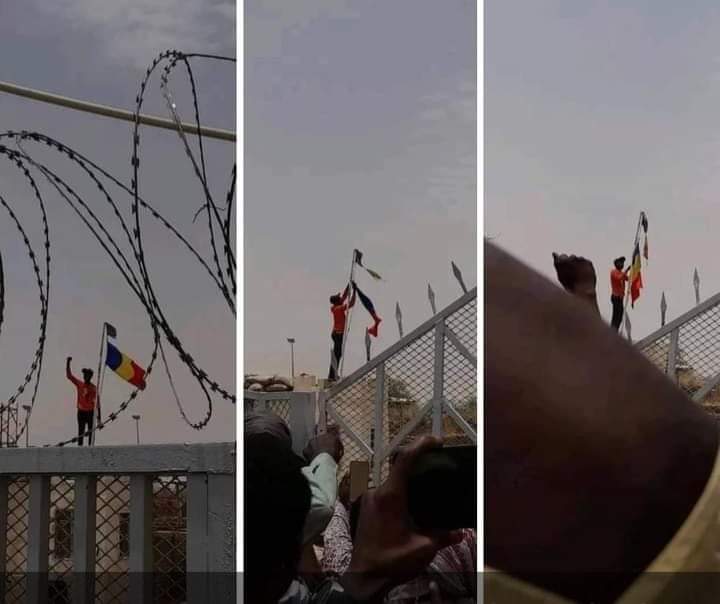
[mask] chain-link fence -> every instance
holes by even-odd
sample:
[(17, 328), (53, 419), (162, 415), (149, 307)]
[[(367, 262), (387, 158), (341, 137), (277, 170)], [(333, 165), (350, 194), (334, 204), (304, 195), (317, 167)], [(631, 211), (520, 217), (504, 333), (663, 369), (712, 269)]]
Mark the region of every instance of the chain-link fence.
[(388, 459), (397, 448), (417, 436), (430, 433), (443, 437), (447, 445), (472, 444), (476, 442), (477, 364), (475, 355), (477, 338), (477, 294), (475, 288), (447, 308), (321, 396), (321, 413), (325, 414), (327, 423), (338, 425), (346, 452), (339, 473), (346, 472), (351, 461), (368, 461), (373, 467), (372, 480), (376, 483), (386, 475)]
[(29, 482), (27, 477), (19, 476), (10, 478), (8, 486), (8, 509), (6, 543), (6, 557), (5, 600), (6, 604), (25, 601), (27, 597), (26, 573), (28, 552), (29, 506)]
[(662, 371), (678, 384), (688, 395), (714, 413), (720, 413), (720, 295), (716, 295), (664, 327), (637, 343), (637, 347)]
[[(88, 547), (95, 547), (93, 552), (82, 552), (81, 559), (94, 560), (93, 601), (105, 604), (128, 603), (130, 595), (130, 558), (141, 545), (131, 540), (131, 475), (105, 475), (97, 473), (94, 483), (95, 501), (89, 504), (85, 494), (78, 505), (77, 477), (60, 474), (31, 478), (25, 475), (0, 477), (0, 498), (7, 496), (6, 520), (5, 537), (4, 566), (4, 603), (25, 602), (30, 598), (29, 581), (37, 581), (37, 573), (28, 574), (31, 569), (46, 566), (38, 558), (44, 551), (47, 561), (47, 598), (50, 603), (70, 604), (77, 575), (73, 576), (78, 544), (76, 507), (94, 511), (94, 538), (89, 538)], [(150, 523), (152, 557), (147, 569), (152, 571), (152, 601), (158, 604), (176, 604), (190, 600), (187, 577), (188, 541), (188, 474), (143, 472), (147, 476), (149, 508), (137, 521)], [(196, 507), (194, 535), (205, 540), (204, 526), (209, 522)], [(198, 453), (199, 464), (212, 464), (214, 452)], [(12, 451), (21, 454), (51, 454), (49, 449)], [(208, 509), (209, 491), (194, 499)], [(186, 461), (177, 465), (186, 465), (188, 458), (187, 449), (180, 447), (177, 455), (184, 454)], [(219, 504), (226, 507), (233, 503), (215, 495)], [(153, 461), (152, 453), (145, 452), (144, 460)], [(112, 447), (104, 447), (103, 458), (111, 459), (106, 451)], [(37, 498), (31, 507), (32, 492)], [(233, 496), (231, 490), (221, 495)], [(0, 524), (4, 524), (2, 514), (0, 510)], [(62, 467), (69, 464), (57, 463)]]

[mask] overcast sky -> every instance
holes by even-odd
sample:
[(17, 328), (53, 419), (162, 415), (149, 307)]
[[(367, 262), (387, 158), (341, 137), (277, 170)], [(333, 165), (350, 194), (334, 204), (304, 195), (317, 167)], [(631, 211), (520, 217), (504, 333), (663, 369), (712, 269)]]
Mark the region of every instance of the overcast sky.
[[(398, 339), (394, 307), (399, 300), (406, 332), (431, 316), (426, 285), (431, 282), (440, 308), (450, 303), (462, 293), (450, 271), (451, 259), (461, 267), (468, 285), (476, 284), (476, 3), (470, 0), (411, 0), (383, 1), (305, 0), (298, 2), (247, 0), (245, 18), (245, 325), (244, 348), (246, 371), (289, 373), (288, 337), (296, 337), (296, 371), (327, 377), (331, 326), (328, 297), (345, 286), (353, 248), (364, 251), (366, 264), (383, 275), (385, 282), (378, 284), (361, 272), (357, 279), (384, 319), (373, 350), (377, 353)], [(353, 317), (346, 355), (345, 374), (364, 361), (364, 329), (372, 323), (360, 306)]]
[[(186, 51), (235, 55), (235, 4), (231, 1), (178, 2), (171, 0), (134, 0), (118, 3), (83, 0), (0, 2), (0, 80), (132, 110), (144, 69), (160, 51), (170, 48)], [(31, 441), (38, 445), (70, 437), (76, 432), (74, 387), (64, 377), (65, 356), (73, 356), (77, 375), (83, 366), (97, 367), (102, 322), (107, 320), (118, 329), (118, 347), (144, 367), (150, 359), (153, 335), (143, 309), (97, 242), (63, 200), (43, 182), (50, 222), (52, 266), (48, 338), (40, 392), (31, 421)], [(149, 270), (163, 309), (188, 351), (208, 374), (234, 393), (235, 348), (233, 315), (208, 278), (180, 246), (147, 217), (143, 223)], [(0, 94), (0, 131), (25, 129), (43, 132), (86, 154), (125, 182), (130, 183), (131, 125)], [(204, 197), (176, 134), (145, 128), (141, 132), (141, 194), (177, 226), (210, 261), (206, 222), (191, 222)], [(0, 249), (6, 266), (6, 318), (0, 338), (0, 397), (6, 401), (27, 372), (38, 335), (40, 306), (31, 266), (16, 231), (5, 214), (0, 221)], [(99, 435), (98, 444), (134, 443), (135, 429), (130, 413), (142, 414), (141, 435), (144, 442), (169, 442), (235, 440), (234, 406), (217, 398), (214, 417), (206, 430), (197, 433), (182, 422), (160, 363), (156, 365), (148, 387), (122, 419)], [(196, 61), (201, 116), (206, 126), (235, 129), (235, 65)], [(15, 209), (39, 252), (42, 248), (39, 208), (7, 160), (0, 161), (0, 192)], [(117, 236), (122, 233), (98, 194), (83, 175), (53, 153), (27, 145), (83, 195)], [(235, 153), (232, 143), (206, 141), (210, 185), (218, 203), (223, 206)], [(191, 419), (203, 418), (206, 406), (198, 386), (168, 347), (178, 391)], [(132, 389), (110, 372), (106, 377), (102, 406), (106, 416)], [(192, 120), (192, 106), (187, 84), (178, 69), (171, 83), (181, 117)], [(166, 115), (157, 78), (149, 86), (147, 112)], [(130, 218), (130, 198), (116, 196), (126, 217)]]
[(649, 219), (650, 262), (643, 275), (646, 287), (631, 317), (636, 340), (660, 326), (660, 293), (666, 292), (669, 320), (694, 306), (693, 268), (699, 269), (703, 299), (720, 290), (720, 271), (717, 262), (720, 137), (720, 45), (720, 5), (711, 1), (672, 2), (668, 1), (487, 0), (485, 4), (485, 233), (496, 238), (496, 242), (554, 280), (551, 251), (578, 253), (592, 258), (598, 271), (599, 304), (606, 318), (610, 316), (609, 273), (614, 256), (630, 256), (639, 212), (645, 209)]

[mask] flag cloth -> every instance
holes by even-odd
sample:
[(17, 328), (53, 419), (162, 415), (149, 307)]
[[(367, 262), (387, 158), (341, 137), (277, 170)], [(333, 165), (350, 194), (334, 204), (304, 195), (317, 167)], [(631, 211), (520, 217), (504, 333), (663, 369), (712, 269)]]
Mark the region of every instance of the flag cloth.
[(648, 221), (647, 216), (643, 210), (640, 216), (640, 221), (645, 235), (644, 244), (643, 255), (646, 260), (648, 259), (648, 240), (647, 236), (648, 230)]
[(368, 328), (367, 331), (371, 336), (377, 337), (379, 324), (382, 320), (376, 313), (373, 303), (357, 286), (354, 280), (352, 283), (354, 290), (357, 294), (362, 304), (374, 320), (374, 325)]
[(636, 243), (635, 249), (633, 253), (633, 257), (630, 274), (630, 283), (631, 305), (634, 309), (634, 303), (638, 298), (643, 285), (641, 271), (641, 258), (640, 254), (639, 243)]
[(107, 341), (106, 360), (106, 365), (116, 373), (120, 377), (139, 389), (144, 390), (146, 386), (145, 377), (145, 371), (131, 359), (126, 355), (118, 350), (113, 344)]
[(118, 337), (117, 336), (117, 331), (115, 327), (108, 323), (105, 323), (105, 325), (107, 337), (114, 338)]
[(356, 249), (354, 251), (354, 262), (361, 267), (372, 277), (377, 280), (382, 280), (382, 277), (375, 271), (364, 266), (362, 262), (363, 253)]

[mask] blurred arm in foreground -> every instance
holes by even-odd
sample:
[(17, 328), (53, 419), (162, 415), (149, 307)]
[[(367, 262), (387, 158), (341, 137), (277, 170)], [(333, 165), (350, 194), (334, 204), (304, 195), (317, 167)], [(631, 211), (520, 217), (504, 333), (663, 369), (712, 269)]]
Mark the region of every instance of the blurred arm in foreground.
[(557, 290), (551, 283), (494, 246), (485, 243), (485, 499), (485, 560), (489, 566), (561, 595), (581, 601), (613, 602), (668, 544), (697, 503), (713, 470), (718, 448), (717, 424), (640, 354), (605, 326), (596, 311)]

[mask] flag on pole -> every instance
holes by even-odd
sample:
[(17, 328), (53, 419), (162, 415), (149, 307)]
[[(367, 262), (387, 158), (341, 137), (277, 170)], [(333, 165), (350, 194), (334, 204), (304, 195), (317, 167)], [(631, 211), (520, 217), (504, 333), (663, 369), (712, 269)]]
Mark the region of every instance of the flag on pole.
[(353, 281), (352, 283), (354, 290), (357, 294), (362, 304), (374, 320), (374, 325), (368, 328), (367, 330), (372, 336), (377, 337), (379, 324), (382, 320), (376, 313), (374, 306), (371, 300), (358, 288), (357, 284)]
[(375, 271), (364, 266), (362, 262), (363, 253), (355, 248), (354, 253), (354, 263), (361, 267), (372, 277), (376, 280), (382, 280), (382, 277)]
[(643, 255), (646, 260), (650, 259), (649, 258), (648, 237), (647, 238), (648, 228), (648, 220), (645, 212), (641, 212), (641, 216), (640, 219), (641, 223), (644, 233), (644, 240)]
[(115, 327), (108, 323), (105, 323), (106, 333), (107, 337), (114, 338), (118, 337), (117, 336), (117, 331)]
[(144, 390), (146, 386), (145, 377), (145, 371), (131, 359), (126, 355), (118, 350), (113, 344), (107, 341), (106, 358), (106, 365), (116, 373), (120, 377), (141, 390)]
[(641, 258), (640, 254), (639, 243), (636, 243), (635, 250), (634, 249), (630, 273), (630, 283), (631, 305), (634, 309), (634, 303), (639, 297), (643, 284), (641, 272)]

